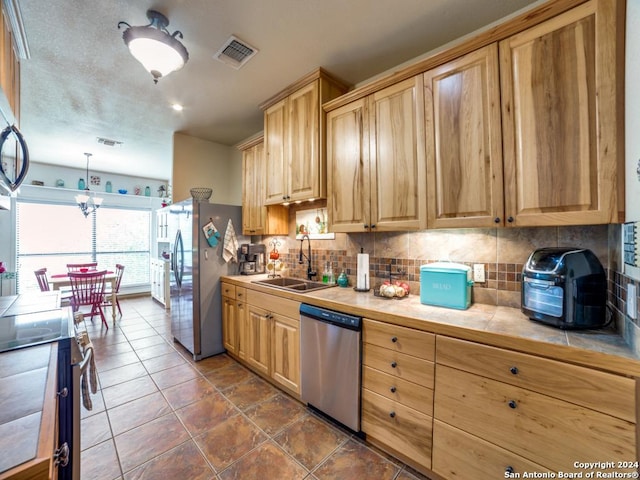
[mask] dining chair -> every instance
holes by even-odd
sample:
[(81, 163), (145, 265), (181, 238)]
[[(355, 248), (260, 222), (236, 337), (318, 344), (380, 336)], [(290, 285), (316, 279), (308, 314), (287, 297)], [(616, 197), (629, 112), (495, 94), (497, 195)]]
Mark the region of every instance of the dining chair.
[[(88, 263), (68, 263), (67, 266), (68, 272), (80, 272), (84, 271), (85, 272), (92, 270), (96, 270), (97, 268), (97, 262), (90, 262)], [(88, 270), (83, 270), (86, 269)]]
[[(118, 296), (124, 270), (124, 265), (120, 264), (116, 264), (116, 281), (113, 290), (115, 294), (115, 300), (118, 311), (121, 317), (122, 315), (121, 308), (119, 302)], [(102, 307), (107, 307), (112, 306), (112, 291), (110, 285), (106, 285), (104, 299), (102, 303)]]
[(95, 315), (99, 314), (104, 325), (108, 330), (108, 325), (101, 305), (104, 297), (105, 285), (105, 278), (107, 271), (103, 271), (83, 273), (83, 272), (68, 272), (73, 294), (71, 304), (74, 312), (82, 312), (85, 317), (90, 316), (92, 321)]
[[(35, 270), (34, 273), (36, 277), (40, 291), (45, 292), (51, 291), (51, 290), (47, 275), (47, 268), (40, 268), (42, 269)], [(70, 302), (73, 295), (71, 291), (67, 289), (68, 290), (60, 290), (60, 300), (62, 306), (69, 306)]]

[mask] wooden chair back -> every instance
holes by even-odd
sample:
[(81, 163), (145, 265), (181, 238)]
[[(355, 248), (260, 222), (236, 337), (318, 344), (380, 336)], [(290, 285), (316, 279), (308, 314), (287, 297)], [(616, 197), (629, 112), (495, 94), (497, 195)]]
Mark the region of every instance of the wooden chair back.
[(68, 272), (79, 272), (83, 271), (80, 269), (95, 270), (97, 269), (97, 262), (91, 262), (87, 263), (68, 263), (67, 266)]
[(44, 292), (46, 291), (50, 291), (50, 287), (47, 276), (47, 270), (46, 268), (42, 268), (35, 271), (34, 271), (40, 290)]

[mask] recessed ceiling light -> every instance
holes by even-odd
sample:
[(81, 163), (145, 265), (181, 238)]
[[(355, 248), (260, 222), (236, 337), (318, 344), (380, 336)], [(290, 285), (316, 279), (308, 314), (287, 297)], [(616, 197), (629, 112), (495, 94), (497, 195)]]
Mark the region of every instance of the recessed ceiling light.
[(175, 103), (171, 106), (173, 110), (178, 111), (178, 112), (183, 110), (183, 106), (181, 104)]

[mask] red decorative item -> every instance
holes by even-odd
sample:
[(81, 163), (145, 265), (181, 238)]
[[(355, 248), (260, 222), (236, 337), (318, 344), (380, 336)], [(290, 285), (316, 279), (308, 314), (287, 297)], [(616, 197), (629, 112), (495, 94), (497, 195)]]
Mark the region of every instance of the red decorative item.
[(272, 260), (278, 260), (279, 258), (279, 254), (277, 249), (275, 248), (270, 252), (269, 257)]
[(0, 262), (0, 274), (4, 273), (6, 270), (6, 269), (3, 262)]

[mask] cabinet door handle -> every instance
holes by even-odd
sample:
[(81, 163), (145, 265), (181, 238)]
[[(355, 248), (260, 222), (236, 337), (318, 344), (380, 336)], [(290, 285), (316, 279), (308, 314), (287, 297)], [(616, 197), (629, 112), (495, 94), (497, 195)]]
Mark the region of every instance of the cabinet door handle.
[(392, 368), (396, 368), (397, 366), (397, 362), (394, 361), (390, 364)]
[(392, 342), (395, 343), (397, 342), (398, 338), (395, 336), (394, 335), (391, 339)]
[(394, 411), (391, 411), (389, 414), (389, 415), (391, 418), (395, 418), (396, 414)]
[(238, 293), (237, 295), (238, 297), (242, 297), (242, 293)]
[(509, 223), (513, 223), (514, 222), (514, 218), (511, 216), (510, 215), (507, 219), (508, 224)]
[(397, 390), (395, 386), (392, 386), (390, 389), (391, 393), (396, 393), (396, 389)]
[(510, 372), (515, 375), (517, 375), (519, 372), (518, 368), (516, 366), (512, 366), (510, 369)]
[(494, 223), (498, 224), (498, 222), (499, 224), (501, 220), (500, 217), (495, 217), (494, 219)]
[(377, 225), (373, 224), (371, 225), (371, 229), (373, 229), (377, 227), (375, 226)]
[(368, 229), (369, 227), (369, 225), (368, 224), (364, 224), (364, 229)]
[(508, 406), (513, 409), (515, 409), (517, 406), (517, 404), (515, 400), (511, 400), (508, 402)]

